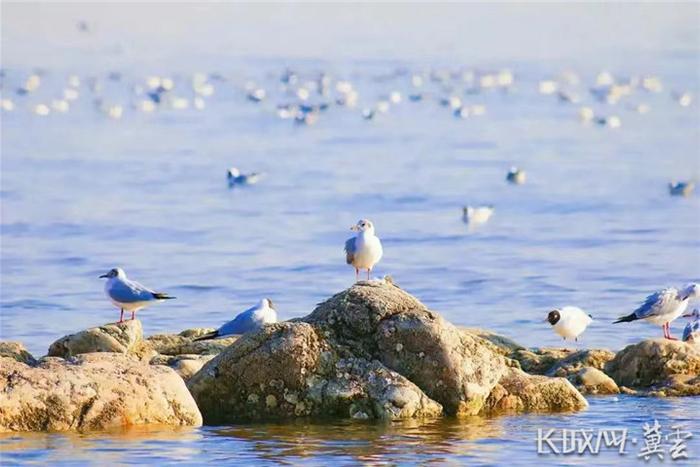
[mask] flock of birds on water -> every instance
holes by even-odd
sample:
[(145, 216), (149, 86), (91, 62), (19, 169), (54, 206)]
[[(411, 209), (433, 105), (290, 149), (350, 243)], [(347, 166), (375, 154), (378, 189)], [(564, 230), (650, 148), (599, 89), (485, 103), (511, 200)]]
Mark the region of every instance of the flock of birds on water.
[[(375, 82), (386, 83), (400, 78), (406, 90), (392, 89), (363, 106), (357, 86), (347, 79), (335, 79), (324, 71), (308, 76), (286, 68), (267, 88), (248, 80), (242, 87), (220, 73), (196, 73), (190, 76), (150, 76), (143, 79), (131, 79), (119, 72), (82, 78), (77, 75), (69, 75), (57, 94), (45, 101), (30, 98), (38, 94), (47, 71), (37, 71), (26, 76), (13, 87), (9, 83), (7, 70), (0, 70), (0, 108), (4, 114), (23, 109), (39, 117), (67, 113), (84, 94), (94, 108), (109, 119), (120, 120), (128, 110), (147, 114), (162, 110), (204, 110), (218, 88), (228, 86), (240, 91), (250, 103), (261, 104), (277, 96), (274, 112), (278, 118), (302, 125), (314, 125), (324, 113), (337, 109), (358, 109), (360, 118), (370, 121), (391, 113), (391, 108), (407, 102), (411, 105), (433, 101), (459, 119), (477, 118), (487, 114), (487, 106), (477, 101), (481, 95), (497, 92), (507, 95), (519, 92), (515, 74), (509, 70), (488, 71), (435, 69), (419, 72), (399, 69), (387, 75), (372, 77)], [(537, 84), (537, 94), (555, 98), (563, 104), (574, 106), (581, 122), (614, 129), (622, 126), (622, 119), (618, 114), (596, 112), (591, 105), (582, 105), (585, 95), (601, 106), (645, 114), (651, 111), (650, 105), (642, 101), (645, 94), (661, 94), (664, 88), (661, 78), (654, 76), (637, 76), (621, 79), (606, 71), (599, 72), (591, 86), (581, 92), (581, 78), (574, 72), (566, 71), (556, 78), (540, 80)], [(644, 320), (662, 327), (664, 338), (671, 339), (670, 324), (680, 316), (691, 318), (683, 333), (683, 341), (700, 340), (700, 310), (685, 314), (689, 301), (700, 297), (700, 285), (690, 284), (680, 289), (671, 287), (653, 293), (631, 314), (620, 317), (615, 323)], [(121, 312), (119, 323), (123, 321), (125, 310), (134, 318), (136, 312), (153, 303), (175, 298), (165, 293), (156, 292), (128, 278), (122, 269), (115, 268), (100, 277), (107, 278), (105, 291), (110, 300)], [(383, 249), (372, 222), (364, 218), (351, 228), (357, 233), (345, 242), (346, 262), (355, 269), (356, 281), (364, 270), (369, 281), (371, 272), (383, 255)], [(277, 321), (277, 313), (272, 300), (266, 298), (200, 339), (209, 339), (244, 333)], [(577, 340), (592, 321), (592, 317), (577, 306), (565, 306), (549, 312), (545, 320), (561, 338)], [(486, 223), (494, 213), (493, 205), (463, 207), (463, 220), (470, 225)], [(257, 172), (243, 173), (235, 166), (227, 171), (228, 185), (232, 187), (256, 184), (265, 175)], [(668, 182), (668, 191), (671, 196), (690, 196), (695, 188), (694, 180)], [(116, 83), (127, 86), (128, 91), (123, 102), (117, 102), (104, 91), (105, 86)], [(523, 168), (513, 167), (506, 173), (506, 182), (521, 186), (528, 178)], [(670, 92), (670, 98), (683, 108), (693, 104), (693, 95), (686, 91)]]

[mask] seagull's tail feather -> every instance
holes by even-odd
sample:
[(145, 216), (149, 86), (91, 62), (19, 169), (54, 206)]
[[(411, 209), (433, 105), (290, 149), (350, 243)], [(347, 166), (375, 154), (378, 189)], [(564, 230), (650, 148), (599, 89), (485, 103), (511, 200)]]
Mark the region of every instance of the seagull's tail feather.
[(199, 341), (212, 339), (218, 337), (218, 331), (213, 331), (208, 333), (194, 339), (193, 340), (194, 342)]
[(629, 322), (634, 321), (638, 319), (635, 313), (631, 313), (630, 315), (619, 317), (618, 320), (613, 322), (613, 324), (619, 323), (622, 322)]
[(165, 300), (174, 299), (177, 297), (170, 296), (166, 293), (161, 293), (155, 292), (157, 293), (153, 293), (154, 298), (155, 298), (159, 300)]

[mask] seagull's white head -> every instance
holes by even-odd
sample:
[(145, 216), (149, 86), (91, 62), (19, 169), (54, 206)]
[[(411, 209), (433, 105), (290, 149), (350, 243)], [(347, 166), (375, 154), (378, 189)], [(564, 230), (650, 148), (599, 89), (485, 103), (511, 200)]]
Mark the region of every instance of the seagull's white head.
[(240, 176), (240, 172), (238, 168), (234, 167), (233, 167), (229, 169), (227, 174), (228, 178), (235, 178)]
[(275, 310), (274, 304), (273, 304), (272, 300), (268, 298), (264, 298), (262, 301), (263, 308), (264, 307), (266, 307), (270, 309)]
[(366, 232), (372, 235), (375, 233), (374, 226), (372, 222), (366, 219), (360, 219), (356, 225), (351, 227), (351, 231), (362, 232)]
[(700, 297), (700, 285), (696, 283), (689, 283), (681, 292), (681, 297), (684, 299), (694, 299)]
[(100, 276), (98, 277), (103, 278), (109, 278), (109, 279), (117, 277), (120, 278), (126, 278), (126, 274), (125, 273), (122, 269), (117, 267), (112, 269), (107, 273)]

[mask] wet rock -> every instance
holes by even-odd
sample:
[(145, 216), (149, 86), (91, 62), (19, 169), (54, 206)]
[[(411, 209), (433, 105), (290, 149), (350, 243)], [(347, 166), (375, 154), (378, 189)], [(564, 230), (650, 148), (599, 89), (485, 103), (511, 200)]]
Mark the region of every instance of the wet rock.
[(0, 341), (0, 357), (4, 357), (11, 358), (19, 362), (21, 362), (31, 366), (37, 363), (35, 358), (27, 350), (21, 342)]
[(550, 348), (536, 348), (532, 349), (520, 349), (516, 350), (510, 354), (510, 358), (519, 362), (523, 371), (533, 374), (544, 374), (560, 361), (564, 359), (574, 352), (572, 349)]
[(670, 395), (700, 395), (700, 349), (696, 346), (683, 342), (659, 338), (648, 339), (626, 347), (616, 354), (615, 358), (606, 364), (605, 372), (613, 378), (618, 385), (633, 389), (643, 395), (665, 396)]
[(584, 368), (589, 367), (594, 368), (599, 370), (603, 370), (607, 362), (611, 361), (615, 356), (614, 352), (604, 349), (588, 349), (574, 352), (569, 354), (564, 358), (556, 362), (545, 374), (549, 376), (569, 377), (571, 375), (579, 373)]
[(65, 360), (54, 357), (43, 359), (35, 368), (8, 358), (3, 358), (0, 367), (0, 431), (36, 431), (95, 430), (136, 425), (156, 424), (197, 426), (201, 424), (201, 414), (181, 378), (169, 368), (148, 365), (122, 354), (104, 352), (83, 354), (70, 360)]
[(92, 328), (73, 334), (65, 336), (53, 343), (49, 348), (48, 355), (64, 358), (69, 358), (80, 354), (96, 352), (109, 352), (127, 354), (142, 360), (149, 360), (154, 354), (153, 349), (144, 342), (142, 325), (140, 320), (128, 320), (121, 323), (111, 323), (103, 326)]
[(620, 389), (613, 379), (597, 368), (591, 367), (583, 367), (576, 373), (568, 375), (567, 379), (583, 394), (599, 395), (608, 394), (618, 394)]
[(165, 355), (182, 355), (187, 354), (210, 355), (216, 355), (222, 351), (238, 339), (240, 336), (236, 335), (224, 338), (199, 341), (193, 341), (197, 338), (214, 330), (211, 328), (194, 328), (183, 331), (178, 334), (161, 334), (148, 337), (146, 340), (157, 353)]
[(566, 378), (554, 378), (538, 375), (530, 375), (516, 368), (509, 368), (505, 374), (491, 392), (482, 410), (483, 414), (504, 413), (535, 412), (569, 412), (581, 410), (588, 406), (586, 399), (576, 390)]
[[(188, 385), (207, 421), (217, 423), (247, 419), (312, 415), (336, 415), (357, 418), (396, 418), (437, 416), (443, 411), (448, 414), (467, 415), (483, 413), (486, 401), (505, 374), (511, 374), (505, 358), (493, 349), (494, 345), (475, 335), (461, 331), (393, 284), (385, 280), (359, 283), (322, 303), (308, 317), (267, 326), (256, 332), (245, 335), (207, 364), (189, 380)], [(551, 397), (523, 404), (523, 410), (533, 407), (543, 411), (551, 401), (551, 410), (561, 410), (562, 402)], [(548, 389), (548, 378), (542, 377), (538, 385)], [(569, 399), (574, 396), (565, 391), (560, 397)], [(518, 386), (511, 383), (508, 388), (517, 393)], [(488, 413), (498, 411), (495, 403)], [(577, 406), (569, 401), (567, 407)], [(569, 388), (581, 397), (567, 382)]]

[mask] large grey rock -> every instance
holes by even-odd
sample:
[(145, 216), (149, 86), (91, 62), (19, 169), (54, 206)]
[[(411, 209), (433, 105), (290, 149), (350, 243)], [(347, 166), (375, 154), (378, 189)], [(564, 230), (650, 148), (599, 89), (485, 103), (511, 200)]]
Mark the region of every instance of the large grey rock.
[[(359, 283), (319, 305), (311, 315), (291, 322), (274, 324), (244, 336), (207, 364), (189, 380), (188, 385), (207, 421), (223, 422), (271, 417), (285, 417), (305, 415), (336, 415), (360, 418), (397, 418), (435, 416), (443, 411), (449, 414), (468, 415), (495, 411), (485, 404), (494, 389), (510, 371), (504, 358), (483, 338), (459, 330), (426, 307), (416, 299), (389, 282), (373, 281)], [(546, 399), (536, 404), (522, 406), (545, 410), (549, 401), (553, 410), (561, 410), (560, 400)], [(559, 397), (582, 397), (572, 388), (574, 393), (562, 392)]]
[(181, 378), (171, 369), (139, 362), (123, 354), (107, 353), (87, 353), (68, 361), (55, 357), (44, 358), (35, 368), (8, 358), (0, 358), (0, 431), (32, 431), (99, 430), (110, 428), (154, 424), (199, 426), (202, 421), (200, 412)]

